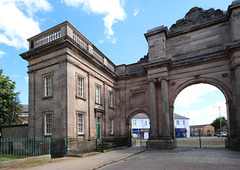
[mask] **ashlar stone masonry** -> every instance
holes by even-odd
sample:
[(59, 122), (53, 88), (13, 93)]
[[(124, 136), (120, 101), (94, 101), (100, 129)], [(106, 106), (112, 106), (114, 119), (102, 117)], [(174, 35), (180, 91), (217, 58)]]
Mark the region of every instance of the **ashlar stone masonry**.
[(183, 19), (178, 20), (170, 29), (163, 26), (149, 30), (145, 35), (148, 45), (148, 54), (137, 63), (117, 66), (113, 63), (93, 44), (68, 22), (64, 22), (29, 39), (29, 51), (21, 54), (22, 58), (28, 61), (29, 85), (29, 137), (67, 137), (70, 151), (81, 152), (93, 149), (96, 140), (107, 139), (118, 144), (130, 144), (131, 120), (133, 116), (139, 113), (145, 113), (150, 119), (150, 137), (147, 143), (147, 148), (164, 149), (173, 149), (176, 145), (174, 133), (174, 100), (181, 90), (193, 84), (204, 83), (213, 85), (220, 89), (226, 98), (229, 130), (229, 139), (226, 143), (226, 146), (236, 150), (240, 150), (240, 32), (240, 1), (234, 1), (228, 8), (226, 12), (212, 9), (206, 10), (196, 7), (192, 8)]

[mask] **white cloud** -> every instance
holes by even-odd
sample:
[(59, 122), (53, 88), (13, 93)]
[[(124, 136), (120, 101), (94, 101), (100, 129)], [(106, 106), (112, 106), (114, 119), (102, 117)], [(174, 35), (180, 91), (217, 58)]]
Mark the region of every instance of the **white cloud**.
[(27, 76), (24, 77), (26, 83), (30, 82), (29, 81), (29, 77)]
[(86, 11), (86, 12), (99, 14), (104, 15), (104, 19), (103, 17), (105, 28), (105, 32), (107, 40), (109, 40), (113, 43), (117, 42), (116, 41), (116, 39), (112, 37), (114, 33), (113, 29), (112, 28), (113, 24), (117, 23), (118, 21), (122, 21), (126, 18), (126, 14), (123, 8), (125, 1), (126, 0), (62, 0), (69, 6), (78, 7), (79, 5), (83, 5), (82, 9)]
[(6, 44), (6, 45), (15, 47), (16, 48), (28, 48), (28, 45), (26, 39), (27, 39), (36, 34), (40, 32), (39, 24), (34, 18), (33, 14), (39, 11), (50, 11), (51, 9), (51, 5), (46, 1), (48, 0), (37, 0), (39, 1), (31, 0), (3, 0), (1, 1), (0, 2), (0, 17), (0, 31), (0, 43)]
[(2, 58), (5, 53), (6, 52), (0, 51), (0, 60)]
[(140, 9), (136, 8), (135, 7), (133, 15), (135, 16), (138, 15), (139, 11), (139, 10)]
[(188, 87), (182, 91), (180, 92), (175, 101), (175, 105), (178, 106), (185, 108), (189, 108), (191, 104), (198, 103), (202, 102), (203, 100), (200, 99), (200, 98), (208, 93), (213, 91), (218, 90), (217, 88), (211, 85), (205, 84), (197, 84)]
[(20, 78), (20, 76), (18, 75), (13, 75), (13, 77)]
[[(214, 105), (210, 105), (205, 107), (201, 110), (191, 110), (181, 111), (180, 113), (176, 113), (183, 116), (190, 118), (190, 125), (194, 125), (211, 124), (218, 116), (219, 118), (219, 115), (223, 116), (227, 118), (226, 109), (226, 105), (225, 101), (216, 101)], [(219, 112), (219, 108), (216, 106), (220, 106), (220, 115)]]

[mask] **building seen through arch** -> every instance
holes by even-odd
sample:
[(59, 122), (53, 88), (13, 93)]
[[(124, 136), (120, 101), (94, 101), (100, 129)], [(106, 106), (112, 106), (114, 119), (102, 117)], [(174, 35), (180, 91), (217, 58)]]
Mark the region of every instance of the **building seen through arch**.
[(98, 48), (67, 21), (45, 31), (29, 39), (29, 50), (20, 56), (28, 62), (29, 86), (29, 120), (28, 137), (67, 138), (69, 151), (82, 152), (93, 149), (97, 140), (105, 139), (113, 142), (117, 145), (131, 145), (130, 119), (138, 113), (144, 113), (150, 118), (150, 133), (146, 148), (161, 149), (172, 149), (176, 147), (176, 139), (174, 129), (174, 102), (176, 97), (184, 88), (193, 84), (202, 83), (212, 84), (221, 90), (226, 98), (229, 130), (229, 139), (226, 143), (228, 147), (240, 151), (240, 46), (240, 1), (234, 1), (226, 12), (212, 9), (206, 10), (196, 7), (192, 8), (186, 15), (169, 29), (163, 26), (149, 30), (144, 34), (148, 43), (148, 54), (137, 62), (129, 65), (116, 65), (107, 58)]

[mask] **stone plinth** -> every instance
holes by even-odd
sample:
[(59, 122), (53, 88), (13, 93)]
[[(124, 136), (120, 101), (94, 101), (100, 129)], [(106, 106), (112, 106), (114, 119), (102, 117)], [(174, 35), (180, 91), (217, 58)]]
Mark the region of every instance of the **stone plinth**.
[(148, 149), (152, 149), (165, 150), (171, 150), (175, 148), (176, 148), (177, 144), (176, 145), (176, 140), (172, 140), (173, 139), (169, 140), (148, 140), (146, 144), (146, 148)]
[(240, 138), (232, 139), (231, 137), (229, 140), (228, 138), (225, 142), (225, 143), (226, 148), (228, 148), (232, 150), (239, 151), (240, 151)]

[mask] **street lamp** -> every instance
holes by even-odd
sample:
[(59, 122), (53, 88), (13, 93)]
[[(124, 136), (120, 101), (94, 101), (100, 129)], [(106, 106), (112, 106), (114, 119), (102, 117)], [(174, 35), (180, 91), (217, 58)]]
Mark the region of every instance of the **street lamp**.
[(219, 108), (219, 112), (220, 124), (220, 132), (222, 132), (221, 119), (221, 115), (220, 108), (222, 107), (218, 106), (212, 106), (214, 107), (218, 107)]

